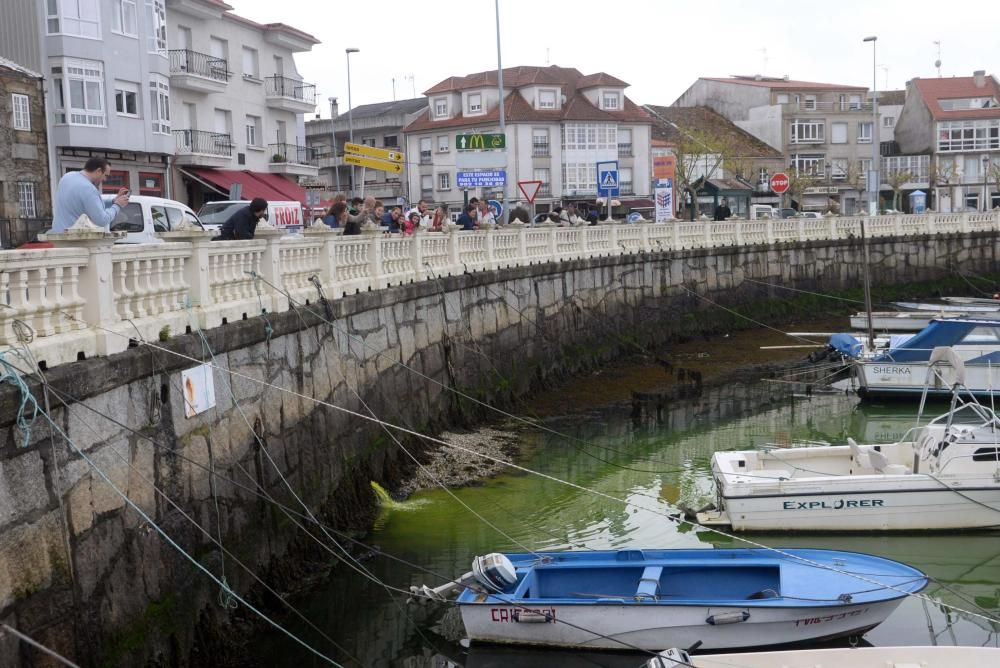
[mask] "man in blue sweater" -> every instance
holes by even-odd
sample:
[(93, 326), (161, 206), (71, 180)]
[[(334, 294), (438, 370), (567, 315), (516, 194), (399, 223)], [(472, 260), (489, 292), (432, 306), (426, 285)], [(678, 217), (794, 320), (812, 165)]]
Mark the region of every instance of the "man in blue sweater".
[(108, 228), (119, 212), (129, 201), (129, 189), (121, 188), (112, 202), (106, 202), (101, 198), (100, 186), (111, 172), (108, 160), (98, 157), (92, 157), (86, 162), (82, 171), (67, 172), (60, 180), (55, 197), (52, 233), (64, 232), (75, 223), (81, 214), (86, 214), (95, 225)]

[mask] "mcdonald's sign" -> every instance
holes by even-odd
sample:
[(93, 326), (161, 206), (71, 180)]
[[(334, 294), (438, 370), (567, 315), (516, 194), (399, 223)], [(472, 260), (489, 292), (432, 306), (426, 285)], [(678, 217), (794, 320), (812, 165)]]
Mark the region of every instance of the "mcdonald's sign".
[(506, 148), (506, 136), (502, 133), (475, 133), (473, 134), (460, 134), (456, 135), (455, 144), (458, 150), (501, 150)]

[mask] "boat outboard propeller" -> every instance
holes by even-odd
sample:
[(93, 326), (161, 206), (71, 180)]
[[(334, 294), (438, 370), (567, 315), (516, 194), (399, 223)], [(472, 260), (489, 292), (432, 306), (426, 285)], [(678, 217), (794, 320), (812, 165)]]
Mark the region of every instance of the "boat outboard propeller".
[(472, 571), (476, 580), (489, 590), (497, 593), (502, 592), (517, 581), (516, 571), (511, 561), (504, 555), (500, 553), (491, 553), (484, 556), (477, 556), (472, 563)]

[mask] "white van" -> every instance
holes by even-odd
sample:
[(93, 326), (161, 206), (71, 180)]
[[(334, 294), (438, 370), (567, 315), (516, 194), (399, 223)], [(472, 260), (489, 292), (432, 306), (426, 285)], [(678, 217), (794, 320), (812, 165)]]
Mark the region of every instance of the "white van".
[[(111, 224), (110, 230), (114, 232), (126, 232), (126, 236), (115, 243), (163, 243), (162, 239), (156, 237), (156, 233), (170, 231), (176, 228), (185, 216), (194, 224), (205, 229), (196, 213), (185, 204), (177, 201), (157, 197), (133, 195), (127, 205), (121, 209)], [(103, 199), (107, 202), (114, 199), (115, 195), (102, 195)]]
[[(300, 202), (293, 201), (268, 201), (266, 220), (277, 228), (290, 233), (303, 230), (303, 208)], [(249, 205), (250, 201), (230, 201), (216, 201), (206, 202), (200, 209), (198, 213), (201, 220), (206, 229), (217, 232), (223, 223), (238, 210)]]

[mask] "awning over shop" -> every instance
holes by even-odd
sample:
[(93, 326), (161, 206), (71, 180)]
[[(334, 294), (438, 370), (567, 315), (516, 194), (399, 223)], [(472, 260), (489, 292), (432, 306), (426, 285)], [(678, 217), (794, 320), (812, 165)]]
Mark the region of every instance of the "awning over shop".
[(305, 190), (297, 184), (285, 179), (279, 175), (245, 170), (231, 170), (195, 167), (183, 167), (182, 171), (196, 180), (228, 197), (232, 184), (239, 183), (242, 188), (241, 198), (247, 200), (260, 197), (270, 201), (296, 201), (306, 204)]

